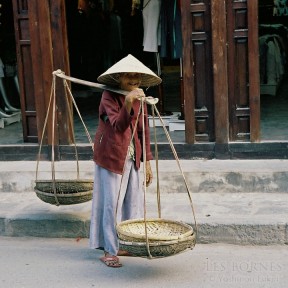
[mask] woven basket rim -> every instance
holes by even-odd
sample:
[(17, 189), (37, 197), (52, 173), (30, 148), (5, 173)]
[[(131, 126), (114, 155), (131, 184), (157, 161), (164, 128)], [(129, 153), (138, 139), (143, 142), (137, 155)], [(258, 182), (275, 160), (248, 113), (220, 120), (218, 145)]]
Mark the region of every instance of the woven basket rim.
[[(195, 235), (193, 232), (193, 234), (184, 238), (179, 239), (175, 240), (161, 241), (153, 242), (149, 242), (149, 247), (166, 246), (175, 244), (179, 244), (182, 242), (186, 242), (186, 241), (195, 239)], [(133, 246), (147, 246), (147, 243), (145, 242), (139, 242), (127, 241), (119, 239), (119, 243), (122, 244)]]
[(51, 197), (57, 196), (57, 198), (69, 198), (77, 196), (77, 197), (82, 196), (88, 194), (92, 194), (93, 192), (93, 190), (84, 191), (80, 192), (70, 193), (54, 193), (53, 191), (50, 193), (41, 191), (35, 188), (34, 187), (34, 192), (35, 190), (36, 194), (40, 194), (44, 196)]
[(48, 180), (35, 180), (35, 183), (51, 183), (55, 182), (60, 183), (72, 183), (70, 182), (79, 183), (93, 183), (93, 180), (91, 179), (54, 179), (56, 180), (48, 179), (50, 180), (46, 179)]
[(165, 241), (177, 240), (185, 238), (192, 235), (193, 233), (193, 228), (189, 225), (183, 222), (160, 218), (151, 218), (144, 220), (146, 219), (140, 218), (142, 219), (133, 219), (120, 222), (116, 227), (118, 234), (118, 236), (121, 240), (121, 234), (131, 238), (140, 239), (146, 240), (146, 236), (145, 235), (141, 235), (128, 232), (122, 228), (124, 226), (131, 223), (142, 223), (146, 221), (146, 223), (149, 222), (156, 222), (171, 223), (186, 227), (188, 231), (180, 235), (176, 236), (161, 236), (157, 235), (157, 236), (150, 235), (147, 240)]

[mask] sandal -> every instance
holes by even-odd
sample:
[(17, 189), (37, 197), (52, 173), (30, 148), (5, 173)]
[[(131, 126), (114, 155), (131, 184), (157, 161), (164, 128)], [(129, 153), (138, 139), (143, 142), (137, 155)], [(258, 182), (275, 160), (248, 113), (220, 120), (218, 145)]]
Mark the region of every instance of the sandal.
[(109, 255), (109, 256), (106, 255), (102, 257), (101, 256), (100, 260), (109, 267), (116, 268), (122, 267), (122, 265), (119, 261), (119, 258), (117, 256), (113, 256)]

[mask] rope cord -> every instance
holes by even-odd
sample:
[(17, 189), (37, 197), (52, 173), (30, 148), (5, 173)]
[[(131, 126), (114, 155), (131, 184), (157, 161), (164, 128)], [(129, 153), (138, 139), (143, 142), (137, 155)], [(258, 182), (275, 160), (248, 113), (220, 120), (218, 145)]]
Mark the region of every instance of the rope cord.
[(51, 167), (52, 187), (55, 200), (57, 206), (61, 205), (60, 204), (57, 197), (57, 193), (55, 181), (55, 174), (54, 153), (54, 141), (55, 121), (55, 115), (56, 105), (55, 101), (56, 91), (56, 87), (55, 82), (56, 84), (56, 77), (54, 74), (51, 87), (51, 91), (48, 106), (47, 112), (44, 123), (42, 133), (39, 150), (38, 154), (38, 158), (36, 168), (36, 182), (38, 178), (38, 175), (39, 163), (41, 156), (41, 151), (45, 132), (47, 125), (50, 109), (52, 103), (52, 111), (53, 109), (52, 118), (52, 137), (51, 156)]
[(152, 115), (154, 131), (154, 135), (155, 151), (155, 155), (156, 173), (156, 177), (157, 179), (156, 186), (158, 211), (158, 218), (161, 218), (161, 205), (160, 188), (159, 171), (159, 160), (158, 153), (157, 136), (155, 120), (155, 105), (152, 105)]
[(50, 108), (52, 100), (53, 92), (53, 88), (55, 84), (55, 76), (53, 76), (53, 80), (52, 80), (50, 96), (48, 106), (47, 113), (45, 118), (42, 132), (38, 154), (36, 166), (36, 182), (38, 178), (39, 163), (41, 156), (42, 145), (44, 137), (45, 131), (47, 124)]
[[(77, 146), (76, 147), (75, 136), (74, 129), (70, 129), (72, 130), (72, 141), (74, 144), (75, 158), (76, 156), (77, 162), (76, 160), (77, 170), (77, 179), (79, 179), (80, 172), (79, 171), (79, 166)], [(67, 102), (66, 100), (66, 105), (68, 112), (70, 123), (70, 127), (72, 128), (73, 119), (72, 114), (72, 110), (70, 106), (69, 105), (69, 101), (66, 89), (63, 90), (65, 90), (65, 95)], [(63, 82), (64, 88), (69, 88), (66, 82), (66, 80), (63, 80)], [(67, 85), (67, 87), (65, 87), (65, 83)]]
[(86, 125), (85, 124), (83, 119), (81, 115), (77, 105), (75, 99), (72, 94), (71, 90), (68, 84), (67, 85), (67, 81), (64, 80), (65, 86), (66, 87), (72, 101), (76, 110), (81, 121), (84, 127), (85, 131), (86, 134), (90, 144), (92, 148), (93, 151), (94, 149), (93, 142), (92, 140), (89, 132)]
[(146, 169), (147, 165), (146, 160), (146, 148), (145, 129), (144, 106), (144, 102), (142, 99), (140, 103), (141, 107), (142, 111), (143, 111), (141, 121), (142, 119), (142, 125), (143, 129), (142, 130), (143, 148), (143, 165), (144, 183), (144, 220), (145, 234), (146, 246), (148, 254), (148, 256), (151, 260), (153, 258), (150, 251), (148, 235), (147, 228), (147, 218), (146, 199), (147, 188), (146, 185)]
[(191, 193), (189, 189), (188, 182), (187, 184), (186, 178), (183, 171), (176, 151), (174, 147), (173, 143), (162, 118), (155, 104), (153, 104), (154, 110), (155, 108), (156, 113), (159, 118), (166, 136), (169, 143), (175, 159), (177, 163), (179, 169), (183, 178), (184, 182), (188, 195), (192, 212), (195, 225), (196, 235), (198, 231), (198, 230), (194, 207)]
[[(147, 230), (146, 205), (146, 154), (145, 129), (144, 106), (144, 101), (152, 106), (152, 110), (155, 145), (156, 171), (157, 175), (157, 193), (158, 215), (161, 219), (161, 209), (159, 177), (158, 152), (157, 143), (157, 138), (155, 126), (155, 111), (161, 123), (179, 169), (183, 178), (188, 195), (195, 225), (196, 234), (198, 229), (195, 215), (195, 211), (190, 190), (184, 174), (180, 164), (180, 162), (172, 141), (159, 112), (156, 106), (158, 99), (149, 96), (142, 99), (141, 98), (140, 107), (132, 133), (131, 140), (132, 142), (135, 135), (141, 112), (142, 110), (142, 123), (143, 127), (142, 131), (143, 143), (143, 158), (144, 166), (143, 164), (144, 184), (144, 212), (145, 230), (146, 244), (149, 258), (152, 258), (149, 247), (149, 242)], [(84, 122), (68, 84), (66, 80), (84, 85), (110, 90), (120, 94), (127, 95), (128, 92), (104, 85), (96, 83), (90, 82), (67, 76), (61, 70), (53, 71), (53, 78), (47, 113), (44, 123), (38, 155), (36, 174), (36, 181), (38, 177), (39, 162), (41, 155), (41, 150), (50, 110), (52, 105), (53, 112), (52, 119), (52, 148), (51, 155), (52, 161), (51, 165), (53, 185), (53, 189), (56, 202), (56, 205), (59, 205), (56, 193), (55, 178), (54, 148), (55, 134), (56, 97), (56, 76), (65, 79), (63, 82), (64, 83), (66, 99), (68, 100), (67, 90), (83, 125), (89, 141), (93, 150), (93, 143), (87, 128)], [(117, 224), (117, 211), (125, 165), (124, 165), (122, 174), (115, 215), (116, 219), (115, 223)], [(69, 117), (71, 124), (72, 114), (69, 108)], [(128, 156), (128, 146), (125, 162), (126, 163)], [(72, 137), (75, 141), (75, 136), (73, 133)], [(77, 170), (79, 173), (79, 168), (77, 165)], [(78, 155), (76, 151), (76, 158)]]
[[(36, 169), (36, 182), (38, 179), (39, 165), (45, 132), (47, 127), (48, 120), (50, 111), (52, 105), (52, 129), (51, 134), (52, 132), (51, 139), (51, 169), (52, 187), (55, 200), (56, 206), (60, 205), (59, 201), (57, 197), (56, 179), (55, 170), (55, 135), (56, 101), (56, 76), (59, 76), (59, 70), (56, 74), (54, 70), (49, 101), (46, 116), (44, 122), (40, 143), (37, 160)], [(59, 78), (63, 78), (63, 83), (65, 94), (66, 102), (66, 106), (68, 111), (69, 121), (70, 127), (72, 128), (73, 119), (71, 107), (69, 105), (69, 96), (76, 110), (83, 125), (88, 139), (93, 151), (94, 148), (92, 139), (86, 126), (81, 115), (75, 100), (72, 94), (71, 90), (64, 76)], [(77, 148), (75, 140), (75, 136), (74, 129), (71, 129), (72, 136), (72, 141), (74, 145), (77, 170), (77, 180), (79, 180), (80, 174), (79, 164), (79, 160)]]
[[(184, 182), (188, 195), (195, 225), (195, 231), (197, 235), (198, 229), (192, 197), (190, 190), (183, 171), (181, 167), (179, 159), (168, 131), (167, 130), (159, 112), (155, 104), (152, 104), (153, 128), (154, 128), (155, 146), (156, 169), (157, 177), (157, 193), (158, 215), (161, 219), (161, 207), (159, 181), (159, 175), (158, 156), (157, 139), (156, 135), (155, 122), (155, 115), (154, 111), (156, 111), (157, 116), (158, 116), (163, 127), (164, 131), (169, 143), (175, 159), (178, 165), (178, 167), (183, 178)], [(147, 222), (146, 199), (146, 195), (147, 191), (146, 182), (146, 158), (145, 127), (145, 123), (144, 112), (142, 114), (142, 122), (143, 128), (142, 132), (143, 144), (143, 157), (144, 191), (144, 221), (145, 235), (146, 245), (148, 256), (151, 260), (153, 257), (150, 251), (149, 241), (147, 229)], [(141, 102), (141, 108), (138, 113), (136, 121), (131, 138), (131, 142), (132, 141), (135, 133), (141, 110), (144, 111), (143, 105), (144, 105), (144, 98)], [(124, 165), (120, 185), (117, 202), (116, 211), (115, 215), (116, 219), (115, 223), (117, 224), (117, 219), (118, 201), (119, 201), (122, 182), (124, 171), (125, 163)], [(127, 149), (126, 161), (127, 161), (128, 157), (128, 151)]]

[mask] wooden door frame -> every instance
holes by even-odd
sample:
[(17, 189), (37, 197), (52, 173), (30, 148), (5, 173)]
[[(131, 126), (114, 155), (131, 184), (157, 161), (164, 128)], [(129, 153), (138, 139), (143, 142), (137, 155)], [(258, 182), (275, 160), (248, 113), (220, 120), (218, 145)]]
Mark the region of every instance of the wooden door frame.
[[(231, 3), (224, 0), (211, 1), (211, 27), (213, 67), (213, 82), (215, 142), (217, 144), (227, 144), (231, 141), (235, 141), (232, 128), (235, 123), (231, 122), (233, 118), (231, 113), (240, 114), (234, 106), (235, 99), (229, 93), (230, 89), (229, 85), (234, 83), (228, 77), (228, 57), (232, 61), (230, 67), (234, 59), (228, 53), (227, 49), (234, 49), (233, 43), (230, 43), (231, 47), (227, 46), (229, 41), (233, 41), (235, 32), (232, 27), (228, 29), (228, 22), (234, 19), (234, 10), (229, 12), (231, 17), (227, 19), (227, 13), (222, 13), (230, 9), (238, 8), (244, 9), (247, 14), (247, 29), (236, 32), (241, 36), (247, 38), (247, 60), (248, 64), (247, 68), (248, 80), (248, 107), (239, 111), (248, 119), (249, 123), (248, 129), (245, 131), (249, 138), (250, 142), (260, 142), (260, 91), (259, 68), (258, 25), (258, 0), (254, 1), (242, 1), (240, 2), (229, 0)], [(185, 123), (185, 136), (187, 144), (195, 144), (195, 102), (193, 73), (193, 53), (191, 29), (191, 14), (194, 3), (190, 0), (181, 2), (182, 27), (183, 41), (183, 67), (184, 99)], [(230, 38), (228, 39), (228, 33)]]
[[(38, 140), (39, 142), (41, 140), (45, 118), (48, 109), (50, 97), (51, 89), (53, 65), (53, 53), (50, 24), (50, 15), (49, 0), (42, 0), (40, 4), (38, 0), (29, 0), (28, 4), (29, 26), (30, 36), (31, 40), (32, 70), (34, 82), (34, 90), (37, 120)], [(52, 110), (51, 110), (48, 118), (46, 130), (47, 134), (47, 143), (52, 144)], [(58, 142), (57, 132), (55, 135), (54, 144)], [(44, 138), (44, 144), (46, 141)]]
[(250, 112), (250, 142), (260, 142), (261, 138), (261, 126), (260, 103), (260, 93), (259, 58), (259, 52), (258, 29), (258, 0), (252, 1), (247, 1), (248, 18), (248, 44), (249, 78), (249, 90)]
[[(195, 81), (191, 80), (193, 73), (193, 65), (192, 61), (193, 55), (190, 54), (193, 53), (192, 44), (192, 36), (190, 33), (190, 29), (186, 28), (191, 26), (191, 20), (190, 22), (191, 14), (191, 6), (190, 1), (181, 1), (181, 12), (182, 30), (183, 52), (183, 86), (184, 102), (185, 128), (185, 139), (188, 144), (194, 144), (195, 140), (195, 110), (194, 87), (194, 82)], [(193, 113), (190, 113), (192, 109)]]
[(229, 130), (228, 87), (228, 74), (227, 63), (228, 59), (227, 52), (227, 24), (226, 13), (222, 13), (226, 10), (226, 0), (218, 0), (216, 1), (211, 1), (211, 15), (212, 23), (211, 27), (212, 38), (213, 80), (214, 101), (215, 125), (215, 142), (221, 144), (229, 142)]
[[(65, 0), (30, 0), (26, 2), (27, 10), (25, 15), (19, 15), (18, 9), (21, 6), (19, 0), (13, 0), (14, 20), (17, 44), (17, 52), (19, 67), (19, 83), (21, 90), (21, 105), (23, 117), (24, 142), (40, 142), (43, 132), (43, 128), (50, 100), (52, 81), (52, 71), (59, 69), (70, 75), (68, 49), (68, 38), (66, 24), (66, 13)], [(56, 96), (57, 111), (55, 115), (56, 130), (52, 138), (52, 112), (49, 115), (45, 132), (44, 142), (51, 146), (53, 137), (53, 143), (57, 146), (61, 144), (71, 144), (73, 137), (73, 124), (70, 120), (69, 110), (67, 104), (71, 107), (71, 102), (67, 101), (62, 80), (57, 79)], [(29, 49), (23, 54), (21, 49), (25, 45), (29, 45)], [(25, 72), (30, 74), (31, 81), (27, 82)], [(31, 137), (29, 133), (36, 126), (35, 133)], [(30, 67), (25, 67), (25, 63), (30, 63)], [(23, 19), (26, 20), (25, 25), (21, 24)], [(25, 38), (23, 43), (23, 34)]]

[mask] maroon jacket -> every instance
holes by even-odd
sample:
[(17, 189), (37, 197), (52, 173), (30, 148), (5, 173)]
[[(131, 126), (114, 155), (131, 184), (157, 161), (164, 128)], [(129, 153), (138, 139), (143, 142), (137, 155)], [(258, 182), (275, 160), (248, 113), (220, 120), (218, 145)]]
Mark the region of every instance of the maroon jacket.
[[(110, 171), (118, 174), (122, 174), (125, 161), (133, 130), (140, 107), (140, 101), (135, 101), (130, 114), (128, 113), (124, 104), (125, 96), (108, 91), (104, 91), (102, 97), (99, 108), (99, 125), (95, 135), (94, 146), (94, 154), (93, 159), (96, 163), (98, 165)], [(143, 143), (142, 138), (142, 114), (141, 112), (134, 137), (135, 153), (135, 161), (136, 169), (140, 169), (140, 161), (143, 161), (142, 148)], [(145, 125), (146, 160), (152, 160), (153, 158), (150, 147), (150, 133), (148, 124), (147, 109), (146, 104), (144, 105)]]

